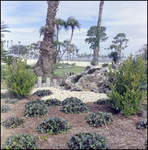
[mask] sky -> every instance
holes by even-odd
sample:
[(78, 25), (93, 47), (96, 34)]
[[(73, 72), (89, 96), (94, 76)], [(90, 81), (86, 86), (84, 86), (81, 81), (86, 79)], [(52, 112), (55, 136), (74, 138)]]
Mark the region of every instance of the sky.
[[(113, 38), (119, 33), (125, 33), (128, 40), (129, 38), (128, 47), (124, 50), (122, 52), (124, 56), (129, 56), (131, 52), (133, 54), (141, 48), (142, 48), (144, 44), (147, 44), (147, 1), (105, 1), (103, 7), (102, 19), (101, 26), (106, 27), (106, 33), (109, 39), (105, 42), (100, 44), (101, 51), (100, 52), (101, 55), (106, 55), (111, 52), (108, 50), (104, 50), (104, 48), (108, 48), (112, 44)], [(47, 1), (1, 1), (1, 20), (5, 22), (8, 26), (7, 30), (12, 31), (9, 33), (5, 33), (3, 40), (9, 41), (9, 46), (11, 46), (11, 40), (13, 40), (13, 45), (17, 45), (20, 40), (22, 45), (29, 45), (43, 39), (39, 34), (39, 30), (41, 26), (45, 26), (46, 22), (47, 10)], [(72, 43), (76, 45), (79, 50), (78, 54), (84, 53), (91, 54), (94, 52), (90, 48), (90, 44), (85, 43), (86, 35), (91, 26), (97, 25), (99, 12), (99, 7), (100, 1), (60, 1), (58, 8), (57, 15), (56, 13), (56, 18), (60, 18), (66, 21), (69, 17), (73, 16), (81, 24), (80, 29), (76, 28), (75, 27)], [(67, 31), (61, 29), (59, 36), (59, 41), (70, 40), (71, 33), (71, 29)]]

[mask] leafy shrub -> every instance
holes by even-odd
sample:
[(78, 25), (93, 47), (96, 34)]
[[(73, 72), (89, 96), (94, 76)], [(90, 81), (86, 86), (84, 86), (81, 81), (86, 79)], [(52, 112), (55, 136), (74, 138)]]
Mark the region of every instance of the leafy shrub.
[(42, 97), (47, 96), (53, 94), (50, 90), (39, 90), (34, 93), (32, 94), (34, 95), (38, 95), (36, 96)]
[(110, 102), (110, 100), (108, 99), (100, 99), (96, 101), (96, 104), (103, 105)]
[(141, 120), (141, 121), (137, 123), (137, 129), (147, 129), (147, 117), (145, 120)]
[(55, 117), (57, 118), (51, 117), (53, 118), (48, 118), (44, 120), (43, 120), (41, 124), (37, 126), (36, 131), (40, 133), (51, 134), (57, 134), (64, 133), (71, 129), (71, 127), (70, 127), (68, 122), (63, 119), (59, 118), (61, 117)]
[(73, 136), (72, 137), (68, 142), (69, 147), (72, 149), (110, 149), (110, 145), (107, 142), (106, 138), (102, 135), (101, 135), (94, 133), (80, 133), (76, 134)]
[(9, 106), (5, 105), (1, 105), (1, 113), (5, 113), (11, 110), (11, 108)]
[(102, 67), (107, 67), (108, 65), (108, 63), (104, 63), (103, 65), (102, 63)]
[(45, 102), (46, 105), (49, 106), (58, 106), (62, 105), (62, 102), (59, 100), (55, 98), (56, 99), (47, 99)]
[(116, 109), (117, 108), (123, 113), (125, 117), (130, 116), (142, 110), (142, 107), (139, 105), (144, 102), (145, 102), (146, 99), (145, 99), (147, 91), (141, 88), (142, 86), (147, 80), (145, 73), (145, 62), (139, 57), (136, 58), (136, 61), (132, 60), (132, 55), (129, 56), (127, 60), (123, 62), (123, 67), (119, 66), (118, 71), (114, 71), (113, 73), (110, 67), (109, 71), (110, 69), (110, 73), (106, 73), (110, 80), (112, 80), (112, 84), (110, 85), (111, 91), (112, 92), (107, 92), (107, 96), (112, 100), (110, 104), (112, 108)]
[(83, 101), (75, 97), (69, 97), (71, 98), (67, 98), (62, 101), (62, 105), (65, 105), (73, 103), (83, 103)]
[(39, 103), (40, 104), (44, 104), (45, 101), (43, 100), (38, 99), (36, 100), (28, 100), (30, 101), (26, 103), (25, 106), (27, 108), (33, 105), (34, 104)]
[(9, 136), (3, 144), (3, 149), (40, 149), (39, 145), (35, 140), (35, 139), (33, 135), (25, 134), (17, 134), (19, 135)]
[(14, 68), (12, 65), (8, 66), (7, 67), (6, 73), (7, 71), (6, 83), (8, 90), (9, 91), (11, 95), (15, 96), (17, 98), (24, 98), (30, 94), (35, 84), (36, 79), (37, 81), (37, 76), (33, 73), (32, 73), (28, 70), (26, 68), (26, 60), (24, 61), (23, 62), (21, 58), (19, 58), (17, 63), (14, 64)]
[(113, 121), (113, 118), (112, 113), (103, 112), (97, 111), (91, 114), (86, 118), (86, 123), (87, 121), (90, 125), (91, 126), (97, 127), (102, 126), (108, 124)]
[(7, 75), (7, 73), (5, 69), (6, 69), (6, 66), (5, 65), (1, 65), (1, 81), (5, 80)]
[(2, 126), (3, 126), (8, 129), (9, 128), (14, 128), (22, 125), (22, 123), (23, 125), (25, 121), (19, 117), (8, 117), (10, 118), (6, 118), (6, 119), (2, 121)]
[(6, 103), (13, 104), (14, 104), (18, 102), (18, 99), (12, 99), (8, 98), (7, 99), (6, 98), (4, 102)]
[(31, 104), (27, 106), (26, 105), (25, 115), (27, 118), (34, 117), (40, 117), (47, 116), (49, 112), (47, 105), (39, 103), (35, 103)]
[(61, 109), (61, 111), (68, 114), (75, 113), (87, 112), (91, 109), (84, 103), (72, 103), (70, 104), (64, 105)]

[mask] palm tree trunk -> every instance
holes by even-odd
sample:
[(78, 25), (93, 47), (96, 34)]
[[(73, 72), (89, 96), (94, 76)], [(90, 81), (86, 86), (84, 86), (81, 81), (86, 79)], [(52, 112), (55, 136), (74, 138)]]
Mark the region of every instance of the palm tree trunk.
[(54, 32), (54, 19), (56, 15), (57, 10), (59, 3), (59, 1), (47, 1), (48, 7), (47, 9), (47, 13), (46, 26), (43, 40), (40, 47), (41, 55), (34, 68), (34, 71), (37, 76), (41, 76), (47, 78), (52, 78), (53, 76), (54, 60), (53, 61), (54, 47), (54, 42), (53, 38)]
[[(101, 22), (103, 9), (104, 1), (101, 1), (100, 3), (99, 12), (98, 25), (98, 35), (96, 37), (96, 48), (94, 50), (94, 56), (91, 62), (91, 65), (97, 65), (98, 63), (98, 54), (100, 47), (99, 43), (100, 45), (100, 34)], [(98, 46), (97, 44), (98, 42)]]

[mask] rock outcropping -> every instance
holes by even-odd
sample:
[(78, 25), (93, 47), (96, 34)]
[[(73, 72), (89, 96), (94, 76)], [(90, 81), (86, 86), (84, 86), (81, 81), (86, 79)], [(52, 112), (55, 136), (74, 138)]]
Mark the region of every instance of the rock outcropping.
[(65, 88), (67, 89), (71, 89), (71, 91), (92, 91), (96, 93), (107, 93), (105, 92), (110, 91), (109, 85), (111, 84), (108, 78), (105, 73), (110, 71), (109, 70), (107, 67), (93, 66), (87, 66), (85, 70), (81, 73), (78, 73), (69, 77), (65, 80)]

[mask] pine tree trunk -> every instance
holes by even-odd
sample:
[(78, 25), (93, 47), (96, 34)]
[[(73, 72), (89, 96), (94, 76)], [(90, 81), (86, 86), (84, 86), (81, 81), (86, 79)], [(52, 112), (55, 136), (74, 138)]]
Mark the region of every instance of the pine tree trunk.
[(53, 38), (54, 32), (54, 19), (56, 15), (57, 10), (59, 3), (59, 1), (47, 1), (48, 6), (47, 13), (46, 26), (43, 40), (40, 47), (41, 55), (34, 68), (34, 71), (37, 76), (41, 76), (47, 78), (52, 78), (53, 76), (54, 60), (53, 61), (54, 47), (54, 42)]

